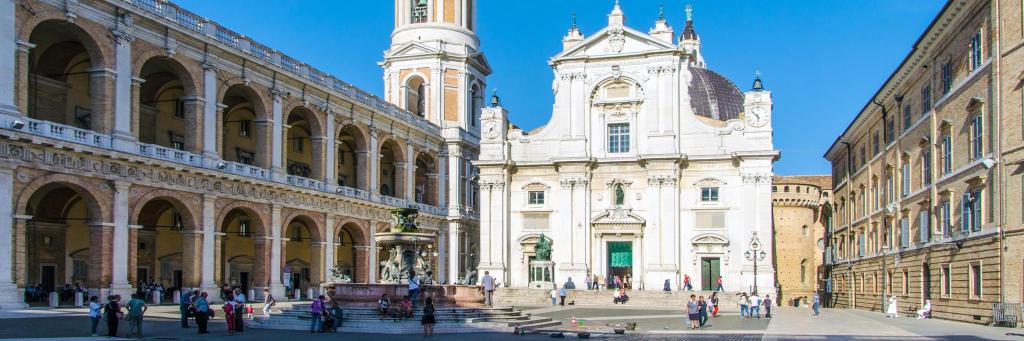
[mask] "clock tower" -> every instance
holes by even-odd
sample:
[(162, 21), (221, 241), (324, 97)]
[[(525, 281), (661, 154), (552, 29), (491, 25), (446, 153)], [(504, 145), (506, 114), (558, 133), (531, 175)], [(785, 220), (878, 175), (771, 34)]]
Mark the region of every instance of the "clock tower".
[[(477, 33), (477, 0), (395, 0), (394, 30), (391, 36), (391, 45), (380, 64), (384, 71), (385, 95), (386, 100), (438, 126), (445, 140), (445, 147), (436, 158), (439, 167), (444, 169), (446, 191), (443, 205), (447, 208), (446, 223), (439, 228), (439, 267), (444, 268), (442, 282), (456, 283), (476, 270), (479, 263), (479, 188), (476, 181), (477, 168), (471, 162), (479, 158), (480, 150), (482, 109), (485, 105), (486, 78), (492, 71), (481, 49)], [(421, 151), (411, 148), (414, 158)]]

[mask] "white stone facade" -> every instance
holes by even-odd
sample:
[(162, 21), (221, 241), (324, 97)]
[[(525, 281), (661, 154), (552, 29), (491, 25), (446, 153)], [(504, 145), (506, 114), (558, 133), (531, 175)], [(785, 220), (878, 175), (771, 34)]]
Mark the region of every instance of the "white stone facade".
[[(560, 285), (570, 278), (581, 289), (586, 275), (630, 274), (633, 289), (661, 290), (666, 279), (676, 289), (687, 274), (695, 289), (713, 289), (719, 272), (728, 291), (750, 291), (754, 285), (754, 264), (743, 255), (756, 235), (767, 255), (758, 264), (757, 285), (760, 292), (774, 292), (774, 272), (771, 266), (771, 194), (772, 164), (779, 156), (772, 143), (771, 96), (756, 80), (754, 89), (743, 94), (730, 82), (705, 67), (698, 38), (690, 19), (677, 45), (674, 32), (662, 18), (647, 35), (625, 25), (625, 16), (616, 3), (607, 27), (587, 38), (574, 26), (564, 40), (564, 50), (550, 61), (556, 75), (551, 87), (556, 97), (550, 122), (528, 133), (508, 122), (508, 112), (498, 104), (483, 110), (480, 160), (481, 218), (480, 271), (490, 271), (504, 286), (526, 287), (529, 283), (528, 263), (540, 233), (552, 239), (555, 282)], [(609, 248), (630, 253), (631, 265), (611, 267)]]

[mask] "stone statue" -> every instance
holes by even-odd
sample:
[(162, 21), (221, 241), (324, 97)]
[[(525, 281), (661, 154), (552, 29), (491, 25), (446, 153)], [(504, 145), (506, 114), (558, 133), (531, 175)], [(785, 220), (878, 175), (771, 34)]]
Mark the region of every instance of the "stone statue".
[(536, 261), (550, 261), (552, 249), (551, 245), (551, 241), (542, 233), (539, 237), (539, 239), (535, 246)]
[(382, 282), (399, 282), (399, 268), (398, 263), (394, 261), (389, 259), (381, 262), (381, 273), (380, 277)]
[(473, 268), (469, 270), (468, 271), (465, 277), (464, 285), (475, 285), (477, 281), (477, 269)]

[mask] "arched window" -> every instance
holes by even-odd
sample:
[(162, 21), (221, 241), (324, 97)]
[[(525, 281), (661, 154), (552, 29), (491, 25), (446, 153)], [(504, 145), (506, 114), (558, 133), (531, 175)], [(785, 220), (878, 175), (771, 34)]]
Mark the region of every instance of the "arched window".
[(424, 117), (425, 113), (426, 103), (425, 104), (426, 96), (425, 81), (419, 77), (413, 77), (406, 83), (406, 109), (417, 116)]
[(625, 194), (624, 189), (622, 185), (617, 185), (614, 192), (615, 196), (615, 205), (618, 206), (624, 206), (625, 196)]
[(801, 262), (800, 269), (800, 273), (801, 283), (807, 283), (807, 270), (808, 262), (806, 259)]
[(480, 112), (482, 108), (483, 102), (482, 95), (478, 85), (474, 84), (471, 89), (471, 107), (469, 111), (469, 115), (468, 120), (471, 127), (477, 127), (480, 117)]
[(423, 23), (427, 22), (429, 0), (411, 0), (411, 17), (410, 19), (411, 23)]

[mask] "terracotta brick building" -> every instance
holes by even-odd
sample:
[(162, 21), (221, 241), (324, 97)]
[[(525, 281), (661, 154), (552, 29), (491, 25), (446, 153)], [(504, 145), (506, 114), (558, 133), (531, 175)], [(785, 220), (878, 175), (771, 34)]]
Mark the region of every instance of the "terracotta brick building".
[(912, 50), (824, 155), (832, 163), (835, 192), (835, 228), (827, 233), (828, 306), (882, 310), (887, 296), (897, 296), (901, 314), (910, 314), (930, 299), (934, 317), (980, 323), (991, 323), (993, 303), (1021, 303), (1022, 257), (1019, 245), (1021, 226), (1021, 129), (1021, 85), (1023, 61), (1018, 50), (1023, 43), (1021, 1), (948, 1), (917, 41)]
[(825, 244), (825, 228), (830, 222), (832, 211), (832, 202), (831, 177), (827, 176), (774, 176), (772, 188), (772, 214), (774, 241), (774, 263), (779, 289), (776, 301), (780, 305), (802, 305), (812, 298), (814, 292), (824, 286), (825, 280), (823, 267)]

